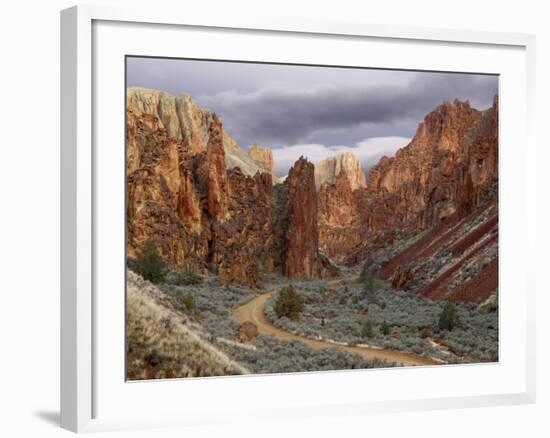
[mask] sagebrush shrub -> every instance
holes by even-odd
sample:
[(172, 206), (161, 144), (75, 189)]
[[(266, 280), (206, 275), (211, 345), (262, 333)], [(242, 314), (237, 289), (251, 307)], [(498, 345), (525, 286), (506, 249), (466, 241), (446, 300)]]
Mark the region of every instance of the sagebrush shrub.
[(195, 270), (190, 267), (187, 267), (182, 270), (170, 273), (167, 277), (167, 281), (171, 284), (179, 286), (197, 285), (202, 284), (203, 280), (202, 276), (198, 274)]

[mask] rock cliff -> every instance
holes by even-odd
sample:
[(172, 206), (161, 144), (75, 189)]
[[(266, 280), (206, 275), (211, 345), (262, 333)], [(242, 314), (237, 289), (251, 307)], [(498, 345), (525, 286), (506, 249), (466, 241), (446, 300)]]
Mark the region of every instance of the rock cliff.
[[(259, 284), (262, 273), (282, 269), (284, 274), (293, 277), (302, 276), (335, 275), (338, 271), (318, 252), (317, 211), (317, 195), (315, 190), (313, 165), (303, 159), (298, 160), (283, 188), (284, 200), (276, 216), (273, 212), (273, 159), (269, 148), (252, 147), (249, 153), (241, 149), (225, 132), (220, 117), (199, 108), (185, 95), (174, 97), (153, 90), (129, 89), (127, 113), (127, 252), (129, 257), (134, 257), (147, 240), (152, 239), (172, 266), (192, 266), (204, 273), (216, 272), (224, 283), (236, 282), (255, 286)], [(228, 160), (243, 164), (243, 168), (226, 164)], [(275, 215), (278, 229), (273, 223)]]
[(348, 253), (347, 262), (352, 263), (364, 258), (369, 246), (390, 244), (398, 234), (411, 234), (433, 227), (449, 217), (463, 218), (471, 213), (489, 198), (496, 196), (494, 188), (498, 178), (498, 98), (495, 97), (492, 107), (484, 111), (478, 111), (467, 102), (457, 101), (444, 103), (428, 114), (418, 128), (415, 136), (408, 145), (397, 151), (394, 157), (382, 157), (378, 163), (370, 169), (366, 189), (360, 189), (353, 194), (359, 202), (361, 242)]
[(337, 179), (341, 174), (345, 174), (349, 181), (349, 185), (352, 191), (357, 189), (366, 187), (366, 179), (364, 171), (360, 162), (353, 152), (346, 152), (333, 156), (315, 164), (315, 184), (318, 191), (323, 183), (335, 184)]
[[(156, 123), (158, 128), (165, 129), (169, 138), (176, 140), (180, 140), (188, 146), (190, 151), (196, 153), (206, 151), (209, 139), (210, 127), (216, 116), (210, 111), (200, 108), (190, 96), (184, 93), (174, 96), (158, 90), (130, 86), (127, 90), (127, 110), (137, 117), (148, 120), (152, 123)], [(254, 152), (250, 153), (240, 147), (233, 138), (228, 135), (222, 128), (223, 145), (226, 157), (225, 164), (228, 170), (237, 166), (246, 174), (252, 176), (257, 172), (272, 171), (273, 161), (271, 151), (268, 147), (258, 149), (258, 153)], [(271, 165), (268, 161), (271, 156)]]
[(285, 238), (285, 249), (283, 265), (283, 274), (289, 277), (313, 277), (319, 275), (321, 266), (318, 249), (317, 206), (317, 196), (315, 188), (314, 171), (314, 165), (301, 156), (291, 169), (285, 183), (287, 187), (287, 209), (288, 227)]
[(276, 180), (276, 177), (272, 150), (266, 146), (263, 148), (259, 147), (257, 144), (253, 144), (248, 151), (248, 154), (252, 160), (254, 160), (263, 170), (271, 175), (273, 180)]
[(456, 100), (452, 103), (445, 102), (425, 117), (410, 144), (397, 151), (395, 157), (390, 158), (384, 157), (370, 170), (367, 186), (367, 196), (375, 203), (382, 203), (389, 207), (387, 213), (397, 219), (400, 223), (420, 229), (432, 226), (455, 213), (462, 217), (468, 214), (479, 205), (483, 195), (493, 184), (498, 177), (498, 101), (496, 97), (492, 108), (482, 112), (471, 107), (469, 103)]
[(272, 181), (270, 174), (257, 172), (253, 176), (245, 174), (238, 168), (227, 169), (226, 156), (228, 138), (218, 117), (200, 109), (183, 95), (173, 98), (160, 92), (140, 90), (129, 91), (127, 114), (127, 255), (133, 257), (148, 239), (153, 239), (168, 262), (175, 266), (192, 266), (203, 272), (212, 271), (218, 273), (223, 282), (239, 282), (252, 285), (258, 284), (261, 269), (272, 270), (271, 251), (272, 239), (270, 198)]
[(333, 259), (340, 260), (346, 255), (350, 248), (354, 247), (361, 239), (359, 231), (359, 215), (358, 204), (354, 195), (354, 191), (366, 187), (366, 180), (361, 164), (352, 152), (347, 152), (327, 159), (315, 165), (315, 176), (319, 202), (318, 214), (319, 246), (323, 253)]

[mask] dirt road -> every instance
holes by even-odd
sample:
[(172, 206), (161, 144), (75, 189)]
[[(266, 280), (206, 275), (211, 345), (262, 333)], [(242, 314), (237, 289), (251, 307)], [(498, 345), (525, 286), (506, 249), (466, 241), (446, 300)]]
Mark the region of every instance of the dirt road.
[(266, 304), (272, 293), (266, 293), (256, 297), (247, 303), (235, 309), (234, 314), (235, 319), (241, 323), (247, 321), (253, 321), (258, 327), (259, 334), (270, 335), (282, 340), (297, 340), (302, 342), (314, 349), (331, 348), (336, 348), (353, 353), (359, 354), (368, 359), (378, 358), (393, 362), (401, 363), (406, 366), (421, 365), (428, 365), (441, 364), (435, 360), (402, 352), (396, 350), (384, 349), (380, 349), (368, 347), (343, 345), (321, 340), (313, 340), (300, 335), (294, 334), (274, 326), (265, 318), (264, 309)]

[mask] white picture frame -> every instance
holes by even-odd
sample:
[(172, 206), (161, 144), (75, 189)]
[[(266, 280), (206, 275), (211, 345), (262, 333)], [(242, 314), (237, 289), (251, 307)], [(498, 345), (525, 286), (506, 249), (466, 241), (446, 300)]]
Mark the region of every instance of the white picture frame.
[[(535, 36), (530, 35), (348, 23), (250, 17), (228, 20), (208, 12), (203, 15), (153, 9), (142, 11), (106, 7), (79, 6), (61, 11), (61, 403), (61, 426), (76, 432), (216, 423), (255, 417), (287, 416), (297, 418), (315, 415), (360, 415), (364, 413), (530, 403), (535, 401), (535, 342), (534, 277), (528, 264), (515, 259), (518, 253), (533, 247), (536, 237), (534, 209), (535, 177), (533, 124)], [(208, 33), (235, 32), (236, 41), (248, 41), (253, 50), (247, 55), (254, 61), (254, 39), (269, 37), (276, 57), (277, 39), (310, 39), (333, 38), (338, 45), (371, 43), (399, 47), (405, 59), (404, 45), (429, 53), (435, 51), (441, 55), (429, 63), (409, 65), (410, 69), (457, 69), (461, 60), (443, 54), (451, 45), (464, 55), (463, 66), (486, 65), (479, 71), (502, 74), (500, 98), (502, 122), (510, 121), (501, 130), (501, 191), (510, 199), (501, 208), (502, 233), (505, 240), (501, 254), (501, 282), (514, 287), (516, 295), (502, 293), (512, 301), (501, 309), (501, 329), (512, 319), (511, 306), (519, 311), (513, 315), (516, 334), (502, 337), (503, 347), (519, 350), (513, 360), (507, 354), (494, 368), (484, 365), (463, 365), (444, 369), (427, 368), (356, 372), (313, 373), (278, 376), (248, 376), (188, 380), (186, 390), (205, 393), (205, 397), (195, 399), (192, 406), (167, 406), (181, 387), (181, 382), (126, 383), (120, 372), (107, 376), (105, 363), (111, 351), (114, 361), (121, 362), (123, 339), (108, 345), (105, 333), (123, 330), (124, 312), (119, 312), (121, 299), (111, 305), (109, 316), (103, 311), (106, 299), (98, 300), (99, 290), (116, 276), (102, 268), (108, 256), (101, 239), (118, 237), (103, 231), (104, 218), (98, 205), (120, 202), (115, 193), (108, 201), (105, 187), (125, 173), (118, 158), (97, 154), (97, 142), (112, 137), (114, 144), (124, 147), (120, 135), (123, 125), (113, 130), (102, 121), (108, 117), (116, 124), (122, 112), (124, 89), (120, 89), (120, 55), (152, 50), (139, 37), (140, 28), (155, 36), (151, 44), (178, 31)], [(224, 411), (222, 404), (208, 403), (206, 395), (219, 394), (221, 401), (232, 392), (248, 393), (262, 388), (273, 390), (292, 386), (299, 391), (291, 404), (279, 393), (271, 397), (271, 406), (252, 402)], [(328, 388), (366, 384), (374, 393), (362, 394), (332, 391), (331, 401), (323, 400), (314, 390), (320, 378), (325, 379)], [(522, 139), (522, 154), (515, 162), (515, 186), (507, 183), (509, 160), (507, 141)], [(137, 397), (158, 400), (165, 394), (167, 402), (147, 406), (147, 414), (117, 408)], [(433, 377), (438, 381), (458, 380), (456, 389), (432, 388), (425, 393), (416, 386)], [(383, 398), (377, 391), (374, 379), (381, 384), (390, 380), (402, 386)], [(104, 112), (107, 90), (113, 104), (114, 118)], [(476, 392), (465, 383), (469, 378), (487, 383)], [(112, 68), (117, 80), (104, 85), (104, 73)], [(134, 47), (129, 53), (123, 36), (132, 31)], [(405, 68), (402, 63), (390, 65), (380, 54), (379, 66)], [(520, 222), (524, 224), (522, 237), (513, 233)], [(300, 61), (299, 52), (288, 53), (293, 62)], [(512, 201), (522, 202), (523, 208), (514, 207)], [(117, 59), (117, 64), (109, 64), (109, 59)]]

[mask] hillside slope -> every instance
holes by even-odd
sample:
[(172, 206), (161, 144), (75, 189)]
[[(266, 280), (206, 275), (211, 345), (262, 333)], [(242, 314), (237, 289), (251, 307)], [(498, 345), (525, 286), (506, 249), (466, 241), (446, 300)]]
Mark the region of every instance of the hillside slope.
[(225, 354), (204, 339), (188, 325), (186, 316), (177, 312), (163, 302), (163, 292), (128, 269), (127, 274), (127, 379), (134, 380), (161, 378), (199, 377), (249, 373), (250, 371), (232, 360)]

